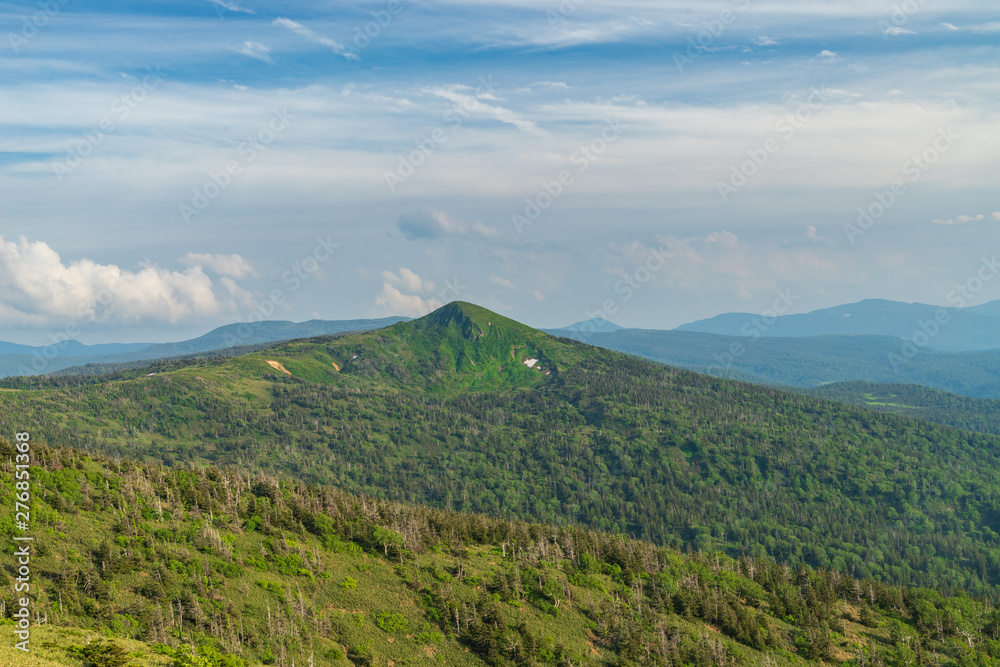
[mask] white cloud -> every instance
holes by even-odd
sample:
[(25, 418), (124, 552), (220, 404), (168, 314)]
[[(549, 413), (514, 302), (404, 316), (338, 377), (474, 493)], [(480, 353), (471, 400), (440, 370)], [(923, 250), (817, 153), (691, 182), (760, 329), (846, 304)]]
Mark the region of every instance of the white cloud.
[(250, 41), (245, 41), (243, 47), (239, 48), (239, 53), (258, 60), (268, 63), (273, 63), (273, 62), (270, 56), (270, 48), (262, 44)]
[(950, 23), (945, 22), (940, 24), (941, 26), (942, 27), (950, 31), (960, 31), (960, 28)]
[(387, 271), (382, 272), (383, 278), (390, 284), (403, 287), (411, 291), (418, 292), (430, 291), (434, 289), (433, 283), (423, 281), (417, 273), (405, 267), (401, 267), (398, 274)]
[(974, 216), (960, 215), (952, 219), (934, 219), (931, 224), (951, 226), (952, 225), (960, 225), (969, 222), (981, 221), (985, 218), (985, 214), (979, 214)]
[(148, 264), (137, 272), (84, 259), (66, 263), (48, 244), (39, 241), (31, 242), (22, 237), (18, 243), (0, 238), (0, 319), (7, 325), (35, 327), (54, 326), (61, 328), (71, 323), (128, 324), (169, 323), (174, 324), (197, 318), (218, 315), (235, 305), (225, 293), (233, 294), (234, 283), (220, 293), (199, 264), (180, 272)]
[(545, 294), (538, 290), (534, 290), (533, 295), (536, 300), (540, 301), (544, 301), (546, 298)]
[(473, 234), (492, 239), (500, 234), (496, 230), (477, 221), (470, 225), (456, 219), (445, 212), (427, 207), (405, 213), (397, 219), (397, 226), (406, 238), (411, 240), (422, 239), (438, 239), (450, 235), (464, 235)]
[(489, 277), (490, 282), (491, 282), (505, 288), (510, 289), (515, 289), (514, 283), (509, 279), (498, 276), (493, 272)]
[(836, 58), (838, 54), (835, 52), (828, 50), (822, 50), (818, 55), (818, 57), (829, 58)]
[(1000, 221), (1000, 211), (996, 211), (998, 212), (993, 212), (991, 215), (992, 219), (996, 221)]
[(432, 298), (425, 298), (418, 295), (402, 293), (399, 289), (389, 283), (385, 283), (381, 293), (376, 297), (375, 304), (387, 313), (394, 315), (414, 317), (420, 317), (444, 305), (439, 300)]
[(559, 81), (537, 81), (539, 82), (532, 83), (530, 87), (544, 87), (554, 89), (567, 90), (571, 87), (567, 83)]
[(780, 44), (778, 41), (772, 38), (764, 36), (759, 36), (756, 42), (758, 46), (772, 46)]
[(499, 232), (495, 229), (484, 224), (476, 220), (471, 226), (471, 229), (474, 233), (484, 237), (491, 238), (499, 236)]
[(360, 60), (360, 58), (341, 44), (331, 39), (321, 36), (305, 26), (293, 20), (284, 17), (280, 17), (272, 21), (272, 25), (283, 27), (290, 30), (312, 42), (320, 44), (329, 48), (339, 55), (341, 55), (349, 60)]
[(787, 248), (812, 247), (831, 247), (832, 243), (828, 237), (820, 234), (815, 225), (808, 225), (804, 233), (800, 238), (783, 242), (780, 247)]
[(976, 26), (971, 29), (975, 32), (987, 34), (996, 33), (1000, 32), (1000, 22), (993, 22), (985, 24)]
[(375, 305), (387, 314), (415, 317), (420, 317), (442, 306), (442, 301), (429, 295), (435, 288), (435, 283), (423, 279), (415, 272), (405, 267), (401, 267), (397, 274), (390, 271), (383, 271), (382, 276), (384, 280), (382, 291), (375, 299)]
[(512, 125), (523, 132), (536, 136), (549, 136), (546, 132), (537, 127), (534, 122), (524, 118), (519, 114), (509, 109), (503, 107), (487, 104), (482, 100), (487, 99), (491, 100), (496, 99), (491, 94), (477, 93), (475, 89), (464, 85), (457, 84), (453, 85), (426, 88), (425, 92), (435, 95), (453, 102), (466, 112), (470, 113), (479, 113), (503, 123)]
[(728, 231), (714, 232), (705, 237), (705, 242), (711, 244), (716, 243), (728, 248), (736, 247), (739, 243), (738, 237), (734, 234)]
[(897, 26), (887, 28), (883, 31), (885, 35), (892, 36), (910, 35), (914, 35), (918, 34), (915, 31)]
[(529, 47), (559, 49), (585, 45), (613, 43), (634, 39), (640, 35), (655, 32), (656, 26), (652, 21), (631, 18), (629, 21), (615, 20), (599, 20), (588, 23), (580, 20), (577, 15), (571, 20), (551, 22), (547, 21), (541, 22), (533, 29), (522, 23), (515, 26), (500, 25), (494, 28), (494, 36), (485, 38), (489, 40), (491, 46), (506, 47), (524, 46)]
[(206, 268), (211, 270), (220, 276), (225, 277), (239, 279), (256, 274), (252, 266), (244, 258), (237, 254), (226, 255), (220, 254), (209, 254), (189, 253), (180, 261), (187, 266)]
[(207, 0), (212, 4), (216, 6), (217, 10), (224, 10), (239, 13), (256, 14), (253, 10), (242, 6), (239, 1), (223, 0)]

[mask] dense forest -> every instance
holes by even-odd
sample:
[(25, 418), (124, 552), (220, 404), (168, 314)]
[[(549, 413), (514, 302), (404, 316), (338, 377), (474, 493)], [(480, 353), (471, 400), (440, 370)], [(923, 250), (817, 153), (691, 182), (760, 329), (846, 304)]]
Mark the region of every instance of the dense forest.
[[(702, 376), (549, 336), (469, 305), (452, 305), (424, 319), (365, 334), (288, 343), (237, 358), (181, 363), (111, 381), (0, 392), (0, 429), (9, 432), (34, 423), (37, 437), (50, 443), (179, 465), (211, 463), (273, 473), (369, 496), (512, 519), (521, 518), (623, 534), (688, 551), (717, 551), (798, 566), (804, 564), (901, 585), (931, 587), (995, 597), (1000, 584), (1000, 439), (756, 386)], [(521, 361), (539, 359), (532, 368)]]
[(804, 391), (810, 395), (887, 412), (928, 420), (966, 430), (995, 435), (1000, 435), (1000, 400), (969, 398), (918, 385), (906, 384), (880, 384), (864, 382), (844, 382)]
[[(86, 455), (76, 450), (35, 445), (33, 531), (36, 538), (33, 659), (40, 665), (219, 667), (392, 664), (619, 666), (840, 664), (854, 666), (995, 665), (1000, 654), (1000, 609), (963, 594), (949, 597), (933, 590), (898, 588), (832, 571), (705, 552), (686, 554), (633, 539), (576, 528), (533, 524), (376, 500), (261, 474), (197, 466), (172, 468)], [(13, 502), (13, 446), (0, 440), (0, 500)], [(9, 614), (0, 624), (0, 662), (22, 664), (13, 647)], [(14, 609), (12, 587), (4, 587), (0, 609)], [(12, 545), (5, 548), (4, 571), (13, 578)], [(0, 515), (3, 531), (12, 532), (12, 516)]]

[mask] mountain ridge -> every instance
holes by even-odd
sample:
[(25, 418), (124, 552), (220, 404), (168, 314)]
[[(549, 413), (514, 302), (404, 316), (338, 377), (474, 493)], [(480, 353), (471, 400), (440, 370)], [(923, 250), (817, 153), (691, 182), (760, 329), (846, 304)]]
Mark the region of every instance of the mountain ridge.
[(691, 331), (721, 335), (752, 337), (799, 337), (842, 334), (857, 335), (885, 335), (917, 341), (920, 346), (943, 351), (964, 351), (1000, 349), (1000, 300), (978, 306), (962, 308), (876, 299), (867, 299), (859, 302), (815, 310), (807, 313), (782, 315), (764, 321), (761, 315), (748, 313), (727, 313), (679, 326), (673, 331)]

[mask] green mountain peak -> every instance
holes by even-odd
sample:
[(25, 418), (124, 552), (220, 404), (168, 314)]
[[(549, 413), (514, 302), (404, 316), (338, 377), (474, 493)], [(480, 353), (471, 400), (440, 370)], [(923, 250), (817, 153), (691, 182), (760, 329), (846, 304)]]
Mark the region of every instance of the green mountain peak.
[(412, 322), (414, 329), (429, 334), (442, 334), (454, 327), (458, 328), (466, 339), (474, 342), (483, 339), (515, 339), (519, 337), (538, 337), (547, 335), (538, 330), (477, 305), (463, 301), (452, 301), (419, 319)]
[(429, 331), (436, 329), (447, 329), (453, 326), (459, 327), (465, 337), (472, 340), (488, 336), (505, 337), (535, 333), (542, 333), (532, 328), (477, 305), (460, 301), (452, 301), (412, 323), (419, 328)]
[(418, 365), (417, 374), (429, 378), (440, 388), (473, 387), (477, 389), (495, 389), (504, 386), (524, 386), (541, 382), (558, 370), (558, 362), (566, 359), (566, 350), (574, 347), (549, 335), (474, 304), (456, 301), (445, 305), (420, 319), (395, 325), (383, 331), (401, 344), (393, 352), (398, 360)]
[(439, 394), (451, 394), (460, 390), (491, 391), (540, 385), (580, 357), (585, 346), (556, 338), (479, 306), (464, 302), (452, 302), (419, 319), (400, 323), (381, 329), (332, 338), (291, 341), (248, 356), (242, 363), (249, 363), (258, 376), (277, 372), (310, 381), (341, 385), (355, 380), (390, 385), (401, 389), (419, 387), (424, 391)]

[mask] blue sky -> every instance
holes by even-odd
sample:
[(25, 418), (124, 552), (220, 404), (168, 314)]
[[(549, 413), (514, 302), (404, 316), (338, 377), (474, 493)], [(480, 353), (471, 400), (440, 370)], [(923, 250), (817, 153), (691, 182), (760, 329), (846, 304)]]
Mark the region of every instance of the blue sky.
[[(1000, 249), (1000, 88), (997, 63), (1000, 22), (979, 2), (660, 1), (294, 3), (241, 0), (148, 3), (56, 1), (0, 5), (0, 340), (44, 344), (53, 333), (71, 330), (84, 342), (172, 340), (199, 334), (219, 324), (262, 317), (293, 320), (419, 315), (454, 297), (473, 301), (535, 326), (560, 326), (603, 312), (622, 325), (667, 328), (726, 311), (764, 312), (780, 291), (792, 291), (796, 313), (872, 297), (942, 304)], [(999, 282), (984, 284), (968, 305), (1000, 298)]]

